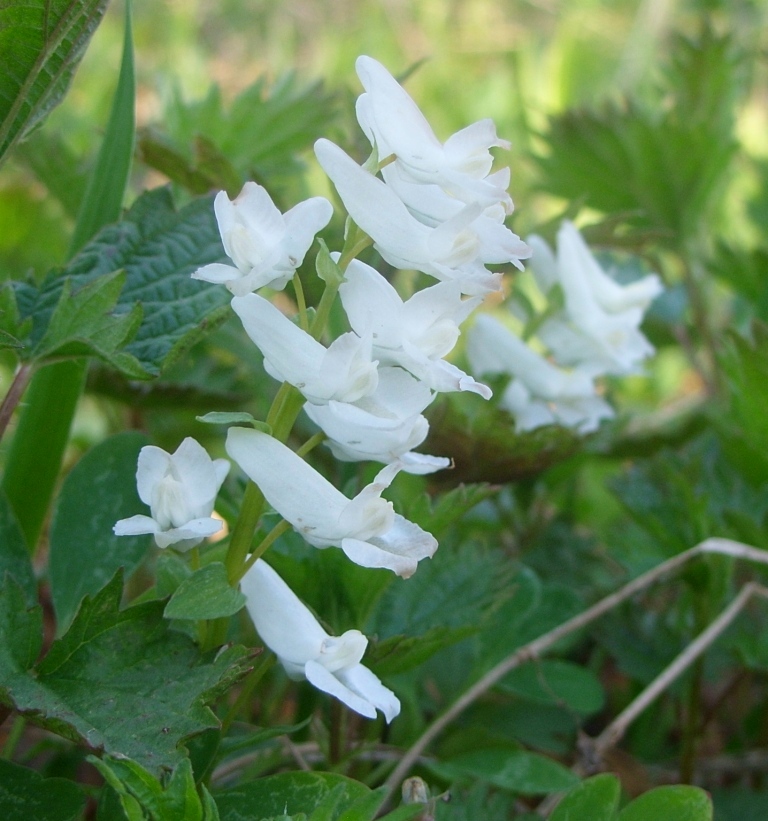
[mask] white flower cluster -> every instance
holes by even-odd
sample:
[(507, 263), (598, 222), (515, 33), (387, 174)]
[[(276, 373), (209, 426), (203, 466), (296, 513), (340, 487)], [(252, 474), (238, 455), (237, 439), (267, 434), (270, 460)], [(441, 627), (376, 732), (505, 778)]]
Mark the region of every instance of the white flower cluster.
[[(507, 147), (490, 119), (475, 123), (441, 143), (412, 99), (379, 62), (363, 55), (355, 65), (365, 91), (357, 101), (357, 118), (373, 149), (374, 173), (324, 138), (314, 145), (317, 159), (333, 183), (354, 225), (368, 236), (383, 259), (396, 268), (424, 272), (439, 281), (404, 300), (379, 272), (355, 258), (346, 263), (338, 293), (350, 330), (325, 346), (256, 291), (262, 288), (283, 289), (300, 266), (317, 232), (327, 225), (334, 209), (326, 199), (316, 196), (281, 214), (264, 188), (250, 181), (232, 202), (224, 191), (217, 195), (214, 206), (224, 249), (232, 264), (204, 265), (192, 277), (225, 286), (233, 293), (232, 307), (250, 338), (262, 352), (267, 373), (302, 393), (306, 415), (322, 430), (333, 456), (346, 461), (378, 461), (384, 465), (372, 482), (350, 500), (280, 440), (253, 428), (230, 428), (226, 452), (258, 487), (268, 503), (314, 548), (339, 547), (349, 559), (364, 567), (388, 569), (405, 578), (438, 548), (434, 537), (398, 514), (381, 495), (401, 470), (423, 475), (449, 466), (449, 459), (414, 452), (429, 433), (424, 411), (438, 392), (469, 391), (490, 399), (491, 390), (447, 360), (460, 335), (460, 326), (489, 293), (501, 289), (501, 275), (487, 265), (521, 266), (532, 250), (504, 224), (513, 207), (508, 191), (510, 169), (492, 172), (491, 147)], [(509, 373), (513, 378), (503, 399), (522, 430), (553, 422), (589, 430), (612, 411), (595, 392), (594, 378), (601, 373), (626, 373), (651, 351), (638, 328), (644, 309), (660, 288), (655, 278), (622, 289), (602, 273), (573, 226), (565, 224), (561, 232), (557, 261), (537, 237), (535, 273), (544, 295), (557, 283), (566, 297), (563, 311), (546, 319), (538, 333), (551, 352), (546, 359), (487, 314), (476, 319), (469, 345), (470, 362), (477, 373)], [(272, 569), (259, 558), (241, 580), (249, 612), (264, 643), (273, 650), (291, 677), (304, 678), (367, 717), (382, 711), (389, 722), (400, 711), (399, 701), (360, 661), (368, 641), (356, 629), (332, 638)], [(225, 459), (212, 461), (195, 441), (187, 438), (173, 455), (152, 447), (142, 449), (137, 475), (140, 498), (150, 506), (151, 516), (136, 516), (116, 523), (117, 534), (153, 533), (158, 546), (186, 550), (221, 528), (212, 515), (214, 500), (229, 468)]]
[(557, 424), (585, 433), (595, 431), (601, 420), (614, 416), (613, 408), (600, 395), (595, 380), (602, 375), (626, 375), (638, 372), (642, 361), (653, 353), (653, 348), (639, 328), (646, 309), (663, 288), (655, 273), (622, 287), (603, 271), (574, 225), (566, 220), (558, 232), (557, 256), (540, 237), (534, 236), (527, 240), (534, 250), (530, 264), (540, 294), (552, 304), (553, 293), (559, 288), (562, 294), (563, 308), (547, 314), (535, 333), (547, 356), (524, 341), (505, 324), (488, 314), (480, 315), (468, 335), (467, 356), (477, 374), (505, 374), (512, 377), (499, 403), (515, 417), (517, 430), (524, 431), (546, 425)]

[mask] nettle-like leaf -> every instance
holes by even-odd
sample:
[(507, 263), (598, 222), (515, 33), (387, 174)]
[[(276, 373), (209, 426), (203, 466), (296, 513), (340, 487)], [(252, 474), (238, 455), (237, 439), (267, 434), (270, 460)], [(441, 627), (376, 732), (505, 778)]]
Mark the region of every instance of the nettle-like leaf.
[(0, 328), (12, 336), (25, 332), (23, 359), (93, 353), (133, 378), (153, 377), (226, 316), (229, 292), (189, 278), (198, 266), (221, 259), (223, 254), (211, 198), (197, 199), (177, 212), (167, 187), (148, 191), (137, 200), (121, 222), (105, 227), (63, 270), (53, 271), (39, 287), (29, 283), (14, 283), (15, 301), (5, 292), (0, 299)]
[(231, 196), (236, 195), (244, 179), (255, 179), (270, 185), (289, 179), (300, 170), (298, 154), (310, 148), (319, 133), (326, 131), (335, 111), (334, 98), (318, 83), (302, 86), (293, 75), (287, 75), (271, 85), (262, 77), (238, 95), (227, 111), (218, 87), (213, 84), (205, 98), (187, 103), (177, 91), (162, 118), (162, 124), (139, 135), (139, 150), (145, 162), (193, 192), (201, 192), (215, 188), (226, 188)]
[(109, 0), (28, 0), (24, 2), (5, 2), (0, 9), (0, 65), (4, 66), (0, 78), (0, 161), (10, 148), (48, 114), (63, 97), (90, 38), (102, 18)]
[(707, 28), (695, 42), (679, 37), (672, 44), (672, 60), (665, 73), (665, 85), (657, 91), (658, 104), (649, 107), (630, 99), (621, 104), (609, 103), (600, 108), (571, 110), (552, 118), (546, 135), (547, 153), (535, 158), (543, 174), (541, 185), (545, 190), (571, 201), (576, 200), (605, 213), (641, 211), (647, 224), (675, 238), (692, 234), (714, 200), (713, 194), (726, 177), (728, 166), (738, 147), (733, 135), (735, 104), (742, 85), (729, 36), (719, 37)]
[(169, 628), (162, 614), (164, 602), (154, 601), (120, 610), (122, 579), (120, 573), (93, 598), (86, 597), (66, 634), (54, 642), (45, 658), (29, 671), (40, 647), (42, 630), (40, 609), (25, 610), (21, 591), (11, 581), (0, 594), (0, 629), (7, 638), (0, 647), (0, 700), (40, 726), (94, 749), (119, 757), (127, 757), (154, 773), (175, 767), (186, 755), (178, 746), (182, 740), (219, 723), (206, 704), (247, 673), (250, 654), (244, 647), (232, 647), (218, 654), (201, 654), (190, 638)]

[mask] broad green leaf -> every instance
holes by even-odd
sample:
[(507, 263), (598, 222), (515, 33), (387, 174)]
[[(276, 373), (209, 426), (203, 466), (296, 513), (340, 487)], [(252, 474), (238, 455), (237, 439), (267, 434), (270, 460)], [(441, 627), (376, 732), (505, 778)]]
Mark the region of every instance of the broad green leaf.
[(247, 818), (259, 819), (303, 813), (310, 814), (339, 785), (343, 785), (344, 791), (336, 808), (341, 811), (370, 793), (369, 788), (358, 782), (340, 775), (328, 773), (298, 771), (270, 776), (226, 790), (214, 792), (214, 797), (219, 810), (221, 821), (242, 821)]
[(371, 791), (366, 795), (361, 796), (350, 806), (339, 815), (337, 821), (373, 821), (387, 796), (387, 791), (386, 787), (381, 787), (376, 790)]
[(496, 687), (506, 692), (512, 693), (527, 700), (544, 704), (562, 704), (574, 711), (583, 715), (588, 715), (598, 712), (604, 704), (604, 692), (599, 680), (590, 670), (567, 661), (545, 660), (532, 661), (507, 674)]
[(134, 357), (120, 350), (135, 334), (142, 320), (142, 307), (136, 302), (129, 311), (115, 312), (118, 299), (125, 282), (125, 272), (117, 271), (100, 277), (72, 294), (70, 279), (64, 281), (60, 299), (53, 312), (43, 337), (29, 355), (34, 359), (93, 355), (116, 367), (129, 376), (140, 378), (144, 375), (144, 371)]
[(713, 807), (709, 795), (703, 790), (697, 787), (681, 785), (654, 788), (638, 797), (623, 809), (619, 814), (617, 821), (649, 821), (649, 819), (674, 819), (674, 821), (713, 821)]
[(521, 750), (504, 748), (489, 748), (474, 751), (449, 759), (435, 767), (443, 774), (455, 777), (468, 776), (481, 779), (503, 789), (530, 795), (543, 794), (569, 789), (579, 781), (577, 776), (555, 761), (540, 755)]
[(245, 596), (229, 584), (225, 565), (220, 562), (213, 562), (202, 567), (181, 583), (166, 606), (164, 613), (165, 617), (171, 619), (190, 619), (195, 620), (212, 619), (231, 616), (238, 612), (245, 603)]
[(614, 821), (620, 798), (621, 788), (618, 778), (612, 774), (604, 773), (587, 779), (575, 787), (563, 798), (549, 817), (549, 821)]
[(0, 63), (5, 67), (0, 76), (0, 162), (14, 144), (33, 128), (63, 97), (90, 38), (106, 10), (108, 0), (31, 0), (27, 2), (5, 2), (0, 9)]
[(85, 795), (77, 784), (63, 778), (44, 778), (37, 772), (0, 759), (0, 816), (6, 821), (72, 821), (81, 818), (80, 814), (85, 804)]
[(27, 604), (31, 605), (37, 602), (37, 593), (34, 572), (27, 549), (25, 540), (14, 514), (4, 493), (0, 489), (0, 585), (5, 578), (6, 574), (10, 574), (23, 591)]
[(223, 255), (211, 198), (198, 199), (176, 212), (168, 188), (159, 188), (146, 193), (137, 200), (120, 223), (106, 227), (62, 270), (52, 272), (39, 288), (29, 283), (17, 283), (16, 294), (20, 321), (32, 318), (33, 326), (25, 343), (34, 349), (45, 336), (68, 279), (74, 293), (105, 275), (122, 269), (126, 280), (115, 305), (115, 313), (129, 313), (138, 302), (143, 308), (142, 320), (134, 337), (122, 350), (137, 359), (146, 378), (156, 374), (226, 316), (229, 294), (225, 289), (191, 279), (189, 275), (201, 265), (219, 260)]
[(151, 536), (118, 537), (112, 532), (115, 522), (141, 511), (144, 507), (138, 496), (135, 477), (139, 451), (149, 440), (139, 432), (126, 432), (108, 438), (86, 454), (65, 478), (54, 508), (49, 539), (49, 572), (53, 604), (56, 612), (59, 635), (66, 630), (85, 595), (93, 595), (100, 591), (120, 567), (128, 576), (139, 565), (151, 543)]
[[(0, 698), (34, 723), (91, 748), (119, 757), (126, 756), (155, 774), (164, 768), (173, 768), (185, 755), (178, 742), (219, 723), (204, 703), (219, 695), (247, 672), (250, 653), (241, 647), (232, 647), (220, 653), (201, 654), (189, 637), (169, 629), (162, 615), (163, 602), (152, 602), (119, 610), (122, 586), (119, 573), (96, 597), (86, 597), (66, 634), (52, 645), (46, 657), (36, 667), (33, 675), (20, 674), (19, 651), (13, 657), (5, 646), (0, 661), (4, 687)], [(25, 624), (26, 634), (31, 634), (30, 613)], [(15, 629), (6, 616), (3, 626), (7, 630)], [(5, 668), (10, 671), (10, 688), (5, 684)]]
[(120, 216), (132, 161), (135, 135), (135, 110), (136, 84), (134, 67), (130, 4), (129, 0), (125, 4), (125, 21), (122, 57), (116, 90), (113, 99), (110, 115), (95, 165), (89, 178), (79, 210), (70, 248), (70, 255), (75, 253), (105, 225), (118, 220)]

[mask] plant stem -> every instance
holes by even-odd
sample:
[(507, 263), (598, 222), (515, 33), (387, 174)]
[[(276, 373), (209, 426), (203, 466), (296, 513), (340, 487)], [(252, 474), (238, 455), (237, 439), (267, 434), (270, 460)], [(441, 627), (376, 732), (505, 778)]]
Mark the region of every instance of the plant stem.
[(11, 760), (14, 754), (18, 742), (23, 734), (26, 724), (26, 718), (22, 715), (16, 715), (2, 751), (1, 757), (5, 760)]
[(291, 527), (289, 522), (284, 520), (277, 524), (272, 530), (253, 551), (243, 565), (241, 571), (240, 575), (236, 581), (239, 582), (246, 573), (276, 540)]
[(296, 272), (292, 280), (298, 308), (298, 314), (300, 326), (303, 331), (309, 333), (309, 324), (307, 314), (307, 309), (305, 295), (299, 274)]
[[(768, 552), (727, 539), (711, 538), (648, 571), (579, 614), (518, 649), (496, 665), (459, 697), (446, 711), (436, 718), (409, 749), (385, 782), (391, 798), (414, 763), (433, 740), (466, 709), (489, 690), (510, 671), (529, 661), (538, 658), (562, 639), (587, 626), (598, 618), (666, 576), (676, 571), (697, 557), (704, 554), (720, 554), (768, 565)], [(611, 746), (606, 737), (602, 742), (605, 747)], [(607, 735), (605, 730), (599, 739)]]
[(228, 578), (231, 585), (237, 584), (242, 574), (242, 568), (249, 553), (255, 532), (264, 507), (264, 497), (257, 485), (249, 480), (246, 487), (239, 516), (234, 526), (225, 562)]
[(28, 363), (19, 367), (15, 374), (10, 387), (0, 406), (0, 439), (3, 436), (13, 414), (30, 381), (33, 371), (32, 365)]
[(234, 720), (252, 694), (257, 684), (273, 665), (275, 661), (275, 657), (273, 653), (263, 653), (258, 662), (245, 680), (234, 704), (230, 707), (222, 721), (221, 734), (225, 736)]

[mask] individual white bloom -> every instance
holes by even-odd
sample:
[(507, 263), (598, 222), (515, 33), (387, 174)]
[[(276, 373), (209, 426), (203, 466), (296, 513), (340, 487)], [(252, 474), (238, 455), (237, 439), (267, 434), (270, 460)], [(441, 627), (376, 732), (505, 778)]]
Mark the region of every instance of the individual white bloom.
[(157, 545), (162, 548), (174, 545), (177, 550), (185, 551), (198, 544), (205, 538), (219, 532), (224, 524), (211, 516), (216, 497), (231, 465), (226, 459), (211, 460), (204, 448), (195, 440), (188, 437), (183, 440), (173, 455), (155, 446), (145, 446), (140, 451), (136, 476), (138, 493), (141, 500), (150, 507), (151, 516), (139, 515), (118, 521), (113, 528), (115, 535), (153, 534)]
[(263, 353), (265, 368), (274, 378), (295, 385), (311, 403), (322, 404), (333, 399), (346, 402), (353, 402), (373, 392), (378, 382), (377, 363), (371, 359), (372, 342), (370, 335), (361, 337), (352, 332), (345, 333), (332, 342), (327, 349), (283, 314), (270, 302), (255, 294), (232, 298), (232, 308), (240, 318), (247, 334)]
[(407, 301), (402, 300), (393, 286), (374, 269), (355, 259), (350, 263), (339, 291), (342, 303), (353, 330), (360, 335), (371, 333), (373, 342), (373, 354), (381, 364), (399, 365), (409, 371), (435, 391), (472, 391), (488, 399), (491, 395), (490, 389), (442, 358), (454, 348), (460, 334), (459, 325), (482, 301), (482, 296), (462, 300), (462, 289), (458, 282), (442, 282), (417, 292)]
[(510, 143), (497, 137), (494, 121), (487, 119), (477, 122), (452, 135), (444, 144), (438, 140), (428, 122), (414, 101), (382, 64), (367, 56), (360, 56), (356, 62), (356, 70), (366, 92), (357, 100), (357, 117), (362, 128), (382, 159), (394, 153), (398, 167), (416, 182), (437, 184), (453, 196), (467, 203), (479, 202), (483, 207), (501, 202), (509, 213), (513, 209), (507, 190), (508, 176), (490, 174), (493, 158), (489, 150), (492, 146), (509, 149)]
[(295, 680), (307, 679), (318, 689), (335, 697), (351, 709), (367, 718), (375, 718), (377, 709), (383, 713), (388, 723), (400, 713), (400, 702), (392, 691), (382, 685), (379, 679), (367, 668), (360, 663), (368, 643), (367, 639), (359, 630), (350, 630), (338, 637), (331, 636), (323, 629), (309, 610), (271, 567), (259, 558), (240, 581), (240, 587), (246, 598), (246, 608), (262, 641), (275, 653), (289, 677)]
[(597, 395), (593, 380), (587, 373), (558, 367), (536, 352), (501, 323), (486, 314), (481, 314), (468, 333), (467, 355), (472, 366), (478, 373), (492, 373), (507, 374), (514, 377), (499, 403), (515, 416), (517, 430), (529, 430), (548, 424), (559, 424), (586, 433), (596, 429), (602, 419), (615, 415), (609, 404)]
[(428, 387), (401, 368), (386, 367), (379, 370), (379, 383), (376, 392), (352, 404), (332, 401), (324, 405), (305, 404), (305, 412), (323, 431), (329, 438), (326, 443), (336, 458), (345, 461), (377, 461), (388, 464), (399, 459), (405, 472), (422, 474), (431, 473), (449, 466), (450, 459), (410, 452), (427, 437), (429, 426), (422, 412), (432, 400), (433, 394)]
[(234, 266), (217, 263), (204, 266), (193, 273), (191, 277), (214, 283), (222, 283), (237, 297), (267, 286), (278, 290), (284, 288), (302, 262), (316, 234), (329, 223), (333, 210), (329, 201), (321, 197), (313, 197), (296, 205), (283, 215), (274, 204), (266, 190), (255, 182), (246, 182), (240, 194), (231, 202), (224, 190), (218, 193), (214, 202), (214, 208), (223, 245)]
[(547, 291), (556, 281), (562, 288), (565, 300), (565, 308), (562, 314), (545, 321), (539, 331), (539, 337), (547, 344), (556, 360), (563, 365), (576, 365), (594, 375), (605, 373), (623, 375), (637, 372), (641, 362), (655, 351), (639, 328), (645, 312), (652, 301), (663, 289), (658, 276), (653, 274), (626, 285), (619, 284), (604, 272), (590, 251), (576, 227), (570, 221), (564, 221), (558, 233), (558, 244), (556, 260), (541, 239), (534, 240), (537, 251), (531, 266), (542, 290)]
[(491, 273), (482, 263), (482, 246), (478, 233), (471, 227), (484, 210), (476, 203), (465, 205), (450, 219), (435, 227), (428, 226), (416, 219), (397, 195), (387, 184), (361, 167), (340, 148), (326, 139), (315, 142), (315, 153), (320, 164), (333, 183), (351, 218), (374, 241), (374, 246), (386, 261), (396, 268), (421, 271), (442, 280), (454, 280), (460, 283), (463, 293), (481, 294), (500, 289), (500, 274)]
[(226, 445), (227, 452), (259, 487), (265, 498), (275, 510), (299, 532), (310, 545), (322, 548), (338, 545), (353, 562), (365, 567), (388, 568), (404, 578), (414, 574), (419, 560), (433, 556), (438, 544), (433, 536), (394, 512), (392, 504), (380, 498), (380, 494), (387, 488), (401, 467), (397, 462), (382, 469), (371, 484), (350, 500), (300, 457), (273, 437), (255, 430), (234, 427), (229, 429)]

